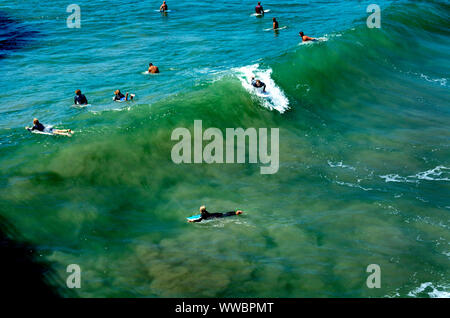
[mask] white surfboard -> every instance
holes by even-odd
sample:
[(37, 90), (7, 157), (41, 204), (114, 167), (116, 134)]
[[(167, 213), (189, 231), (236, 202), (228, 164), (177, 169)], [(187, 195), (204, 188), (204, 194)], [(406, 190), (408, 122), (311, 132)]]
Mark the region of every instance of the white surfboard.
[(270, 30), (278, 31), (282, 30), (287, 29), (287, 26), (282, 26), (284, 27), (280, 27), (276, 29), (271, 28), (265, 29), (263, 30), (266, 31), (272, 31)]
[[(25, 129), (34, 134), (47, 135), (54, 136), (58, 135), (51, 132), (47, 131), (30, 130), (29, 127), (25, 127)], [(47, 126), (46, 129), (51, 128), (53, 128), (53, 126)]]
[(30, 132), (34, 134), (49, 135), (54, 136), (57, 134), (47, 132), (43, 132), (35, 130), (34, 130)]
[(79, 109), (86, 108), (92, 106), (91, 104), (85, 104), (83, 105), (75, 104), (71, 106), (75, 108), (81, 108)]
[[(262, 14), (260, 13), (254, 13), (250, 16), (262, 16)], [(264, 10), (264, 13), (267, 13), (271, 11), (270, 9), (266, 9), (268, 10)]]

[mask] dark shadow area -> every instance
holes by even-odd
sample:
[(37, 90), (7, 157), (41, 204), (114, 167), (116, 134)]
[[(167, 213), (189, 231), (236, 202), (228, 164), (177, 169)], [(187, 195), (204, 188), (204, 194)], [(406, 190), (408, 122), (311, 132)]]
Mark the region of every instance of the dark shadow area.
[(13, 51), (16, 51), (23, 48), (31, 43), (32, 39), (38, 34), (38, 32), (30, 29), (22, 23), (13, 19), (8, 17), (5, 13), (0, 11), (0, 59), (4, 58)]
[[(0, 268), (2, 275), (2, 289), (6, 291), (7, 298), (34, 298), (49, 298), (51, 299), (60, 298), (57, 289), (50, 285), (50, 281), (55, 282), (59, 280), (53, 270), (51, 270), (50, 265), (38, 259), (37, 251), (35, 247), (21, 239), (20, 235), (6, 219), (0, 216), (0, 246), (2, 258)], [(69, 297), (75, 297), (75, 295), (65, 295)]]

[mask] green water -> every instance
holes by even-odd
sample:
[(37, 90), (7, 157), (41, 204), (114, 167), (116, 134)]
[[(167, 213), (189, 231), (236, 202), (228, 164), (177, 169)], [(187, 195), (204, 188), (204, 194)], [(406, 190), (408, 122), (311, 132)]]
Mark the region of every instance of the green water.
[[(256, 44), (265, 54), (257, 61), (237, 45), (248, 40), (236, 33), (235, 46), (227, 51), (212, 38), (221, 28), (204, 35), (219, 52), (200, 54), (202, 39), (191, 47), (169, 39), (182, 22), (174, 14), (161, 22), (173, 54), (187, 51), (191, 69), (178, 60), (175, 73), (146, 78), (135, 68), (121, 77), (113, 69), (110, 77), (102, 80), (98, 74), (86, 79), (83, 89), (94, 106), (87, 111), (68, 109), (72, 89), (51, 74), (78, 64), (80, 51), (59, 60), (43, 60), (52, 54), (45, 51), (35, 77), (20, 73), (5, 81), (13, 68), (39, 59), (32, 52), (47, 50), (35, 43), (0, 60), (5, 90), (0, 94), (11, 103), (1, 106), (0, 135), (0, 210), (30, 242), (38, 246), (42, 259), (50, 262), (63, 282), (49, 282), (63, 289), (68, 264), (79, 264), (82, 270), (82, 288), (75, 292), (81, 297), (448, 297), (450, 291), (449, 268), (450, 151), (449, 70), (449, 5), (435, 1), (421, 4), (383, 2), (382, 29), (368, 29), (365, 24), (365, 3), (323, 5), (322, 9), (337, 12), (341, 8), (343, 15), (315, 28), (317, 36), (327, 33), (327, 41), (310, 45), (299, 45), (294, 28), (286, 34), (264, 34), (268, 42)], [(274, 175), (261, 175), (260, 164), (173, 164), (170, 154), (175, 142), (171, 140), (172, 131), (180, 126), (193, 130), (194, 120), (202, 120), (203, 127), (229, 128), (279, 128), (280, 170)], [(234, 69), (257, 63), (259, 70), (272, 70), (271, 78), (289, 101), (289, 110), (283, 113), (265, 108), (264, 103), (243, 87)], [(61, 126), (75, 129), (74, 138), (31, 135), (22, 129), (35, 115)], [(245, 212), (242, 216), (188, 225), (185, 218), (196, 213), (202, 204), (212, 212), (240, 209)], [(126, 83), (137, 90), (138, 100), (119, 109), (109, 101), (112, 90)], [(93, 60), (81, 60), (97, 70), (122, 57), (100, 50), (95, 54), (87, 49)], [(368, 264), (380, 264), (382, 288), (370, 290), (366, 285)], [(55, 89), (55, 102), (31, 103), (39, 94), (31, 88)], [(212, 26), (218, 16), (213, 14), (193, 22), (198, 29)], [(134, 40), (150, 26), (136, 23), (136, 30), (121, 29)], [(41, 41), (55, 41), (61, 35), (50, 27)], [(290, 11), (299, 3), (289, 0), (277, 15), (282, 17)], [(78, 37), (94, 37), (91, 29)], [(265, 48), (275, 40), (276, 49)], [(23, 93), (16, 101), (9, 95)], [(267, 22), (245, 20), (249, 24)], [(222, 62), (228, 56), (233, 64)], [(261, 24), (251, 32), (259, 33)], [(228, 4), (231, 11), (237, 4)]]

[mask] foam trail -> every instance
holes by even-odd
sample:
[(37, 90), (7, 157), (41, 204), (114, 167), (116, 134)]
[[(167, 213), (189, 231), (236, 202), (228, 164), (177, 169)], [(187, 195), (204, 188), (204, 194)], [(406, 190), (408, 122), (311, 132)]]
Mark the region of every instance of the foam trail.
[[(285, 95), (283, 91), (276, 85), (274, 81), (271, 77), (272, 69), (268, 69), (264, 70), (259, 69), (259, 64), (252, 65), (246, 66), (234, 70), (241, 82), (243, 87), (251, 94), (256, 97), (260, 99), (264, 107), (270, 110), (276, 110), (282, 113), (289, 109), (289, 99)], [(251, 79), (253, 75), (255, 78), (259, 79), (267, 85), (266, 90), (267, 94), (262, 94), (259, 89), (254, 88), (251, 84)]]
[[(424, 293), (428, 294), (430, 298), (450, 298), (450, 292), (446, 291), (444, 286), (439, 286), (435, 287), (431, 282), (425, 282), (427, 283), (423, 283), (418, 287), (412, 291), (408, 293), (408, 296), (413, 297), (420, 297), (419, 295), (420, 293)], [(438, 290), (440, 289), (445, 289), (443, 290)]]

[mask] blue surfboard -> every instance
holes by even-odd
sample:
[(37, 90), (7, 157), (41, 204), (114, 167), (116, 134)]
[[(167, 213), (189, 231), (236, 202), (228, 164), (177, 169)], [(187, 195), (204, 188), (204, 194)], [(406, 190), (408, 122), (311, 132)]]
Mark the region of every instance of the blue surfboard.
[(201, 217), (200, 213), (199, 215), (195, 215), (187, 218), (188, 221), (193, 221), (197, 220), (201, 218)]

